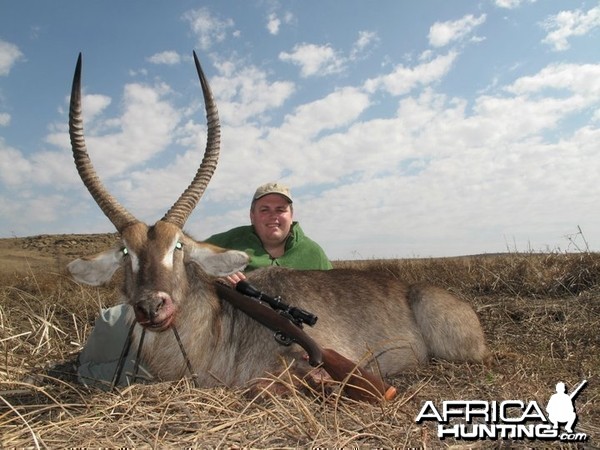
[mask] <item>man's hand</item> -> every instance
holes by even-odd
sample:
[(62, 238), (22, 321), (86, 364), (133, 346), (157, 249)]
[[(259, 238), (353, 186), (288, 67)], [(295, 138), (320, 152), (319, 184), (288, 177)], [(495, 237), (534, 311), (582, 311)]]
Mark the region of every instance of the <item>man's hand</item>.
[(238, 282), (241, 281), (246, 280), (246, 276), (242, 272), (239, 272), (232, 274), (224, 278), (232, 287), (235, 287)]

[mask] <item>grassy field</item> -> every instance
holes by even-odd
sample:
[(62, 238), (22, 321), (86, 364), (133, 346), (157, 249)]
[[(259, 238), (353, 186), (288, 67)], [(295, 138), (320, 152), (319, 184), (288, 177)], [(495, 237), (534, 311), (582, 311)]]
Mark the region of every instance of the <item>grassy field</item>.
[(58, 363), (67, 372), (90, 331), (100, 307), (113, 305), (119, 296), (117, 283), (101, 288), (80, 287), (64, 273), (64, 264), (73, 258), (100, 250), (116, 240), (114, 234), (0, 239), (0, 448), (26, 447), (45, 448), (69, 447), (330, 448), (458, 448), (540, 448), (545, 447), (578, 448), (573, 444), (534, 440), (460, 441), (438, 438), (435, 422), (414, 423), (423, 404), (430, 399), (438, 406), (442, 400), (535, 401), (544, 408), (558, 381), (564, 381), (569, 390), (586, 378), (588, 383), (575, 402), (579, 419), (575, 431), (588, 434), (587, 448), (600, 445), (600, 254), (524, 253), (439, 259), (336, 261), (335, 266), (388, 272), (390, 277), (411, 281), (428, 281), (447, 288), (471, 303), (479, 313), (494, 359), (489, 367), (438, 361), (388, 381), (398, 388), (398, 398), (386, 404), (367, 405), (334, 395), (326, 399), (300, 394), (282, 398), (267, 395), (255, 399), (244, 390), (194, 388), (188, 381), (135, 386), (112, 392), (86, 389), (69, 378), (67, 373), (48, 370)]

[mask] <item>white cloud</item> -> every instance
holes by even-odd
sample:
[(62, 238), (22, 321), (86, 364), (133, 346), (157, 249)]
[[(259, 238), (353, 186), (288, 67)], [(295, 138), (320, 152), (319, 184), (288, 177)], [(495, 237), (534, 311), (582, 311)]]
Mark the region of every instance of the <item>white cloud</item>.
[(285, 117), (283, 125), (278, 129), (277, 133), (302, 136), (302, 139), (308, 139), (326, 130), (333, 130), (351, 123), (369, 106), (369, 99), (367, 95), (358, 89), (352, 87), (348, 87), (336, 91), (323, 98), (300, 106), (290, 115)]
[(83, 113), (85, 121), (90, 123), (110, 105), (112, 101), (110, 97), (104, 95), (98, 94), (89, 94), (83, 96), (82, 103)]
[(454, 41), (460, 40), (472, 33), (474, 29), (483, 24), (486, 20), (486, 14), (476, 17), (469, 14), (460, 19), (455, 21), (439, 22), (434, 23), (430, 28), (428, 37), (430, 45), (434, 47), (442, 47), (447, 45)]
[(442, 55), (412, 68), (399, 65), (390, 73), (374, 78), (370, 79), (365, 82), (365, 89), (371, 93), (378, 89), (383, 89), (393, 95), (403, 95), (409, 92), (413, 89), (419, 86), (426, 86), (439, 80), (445, 76), (452, 67), (458, 55), (456, 52), (452, 51), (445, 55)]
[(219, 166), (224, 169), (217, 170), (207, 201), (234, 202), (236, 211), (246, 220), (249, 194), (248, 177), (240, 177), (240, 174), (247, 174), (258, 183), (285, 178), (297, 187), (334, 178), (352, 163), (352, 158), (346, 158), (344, 144), (338, 145), (333, 139), (326, 144), (317, 144), (334, 130), (344, 134), (346, 127), (355, 122), (369, 105), (369, 98), (365, 93), (355, 88), (346, 87), (313, 102), (302, 105), (291, 114), (286, 116), (282, 125), (268, 128), (246, 126), (227, 127), (223, 129), (223, 143)]
[(73, 182), (76, 178), (72, 172), (65, 172), (65, 167), (70, 167), (72, 163), (72, 158), (68, 152), (59, 152), (39, 151), (29, 156), (18, 150), (6, 145), (0, 138), (0, 178), (5, 186), (9, 187), (18, 188), (40, 186), (58, 186)]
[(363, 30), (359, 32), (358, 38), (353, 45), (352, 49), (350, 53), (350, 59), (356, 59), (362, 54), (372, 45), (379, 41), (379, 39), (376, 32)]
[(210, 80), (213, 92), (217, 93), (220, 114), (223, 122), (238, 125), (246, 121), (254, 122), (260, 119), (261, 114), (271, 109), (280, 107), (283, 103), (295, 90), (294, 84), (288, 81), (268, 81), (266, 73), (255, 66), (249, 66), (237, 61), (229, 60), (217, 65), (221, 75)]
[(224, 41), (227, 36), (227, 32), (234, 27), (234, 23), (232, 19), (221, 19), (212, 15), (208, 8), (199, 8), (201, 9), (189, 10), (183, 14), (182, 18), (188, 22), (192, 31), (197, 35), (199, 47), (203, 50), (207, 50), (217, 43)]
[(5, 76), (9, 74), (13, 66), (18, 62), (24, 58), (24, 56), (17, 46), (9, 42), (0, 39), (0, 76)]
[(301, 67), (301, 76), (303, 77), (328, 75), (341, 72), (345, 66), (345, 59), (335, 50), (329, 44), (320, 46), (319, 45), (303, 43), (304, 44), (298, 44), (294, 47), (292, 52), (280, 52), (279, 59), (285, 62), (290, 62)]
[(146, 59), (151, 63), (156, 64), (175, 65), (181, 63), (181, 56), (177, 52), (173, 51), (166, 51), (157, 53)]
[(524, 2), (533, 3), (537, 0), (495, 0), (495, 5), (498, 7), (508, 9), (515, 9), (521, 6), (521, 4), (526, 3)]
[(600, 6), (597, 6), (583, 13), (581, 10), (567, 11), (562, 11), (555, 15), (548, 18), (542, 25), (542, 26), (548, 33), (542, 42), (552, 46), (555, 51), (566, 51), (570, 46), (568, 39), (575, 36), (582, 36), (587, 34), (596, 28), (600, 28)]
[(270, 34), (274, 35), (278, 35), (281, 29), (282, 24), (288, 25), (294, 23), (296, 17), (289, 11), (279, 15), (273, 12), (267, 16), (267, 21), (266, 28)]
[(19, 185), (30, 179), (32, 170), (30, 161), (18, 150), (6, 145), (4, 139), (0, 137), (0, 178), (4, 185)]
[(430, 49), (426, 49), (418, 56), (418, 60), (421, 61), (430, 61), (433, 57), (434, 59), (435, 55), (434, 51)]
[(11, 118), (10, 114), (6, 113), (0, 113), (0, 126), (7, 126), (10, 124)]
[(177, 155), (166, 165), (153, 168), (148, 167), (137, 170), (133, 170), (124, 177), (120, 177), (115, 183), (114, 190), (119, 193), (119, 197), (124, 205), (141, 220), (152, 222), (156, 221), (172, 206), (194, 177), (199, 165), (207, 134), (203, 133), (197, 136), (191, 150), (182, 155)]
[(357, 40), (354, 42), (347, 56), (340, 51), (333, 48), (330, 44), (320, 45), (304, 43), (295, 45), (292, 52), (280, 52), (279, 59), (285, 62), (290, 62), (301, 67), (301, 76), (303, 77), (331, 75), (342, 72), (347, 68), (349, 62), (354, 62), (363, 57), (369, 48), (379, 41), (379, 39), (376, 32), (363, 30), (359, 31)]
[(279, 29), (281, 24), (281, 21), (274, 12), (268, 15), (267, 25), (267, 29), (271, 35), (276, 35), (279, 33)]
[(353, 47), (358, 50), (362, 50), (374, 41), (379, 39), (376, 32), (368, 31), (360, 31), (359, 36)]
[[(103, 118), (96, 114), (108, 104), (108, 98), (101, 95), (85, 95), (83, 99), (84, 122), (86, 143), (92, 160), (101, 177), (111, 177), (121, 173), (156, 156), (171, 144), (175, 128), (180, 119), (181, 115), (164, 97), (171, 92), (167, 85), (159, 84), (154, 86), (133, 83), (125, 85), (123, 100), (123, 115), (115, 118)], [(45, 140), (63, 149), (70, 149), (68, 133), (59, 126), (59, 131), (50, 133)]]
[(506, 88), (507, 91), (517, 94), (525, 94), (546, 93), (547, 90), (566, 90), (584, 97), (592, 105), (600, 99), (600, 65), (596, 64), (552, 64), (540, 70), (537, 74), (530, 76), (524, 76), (518, 79), (511, 85)]

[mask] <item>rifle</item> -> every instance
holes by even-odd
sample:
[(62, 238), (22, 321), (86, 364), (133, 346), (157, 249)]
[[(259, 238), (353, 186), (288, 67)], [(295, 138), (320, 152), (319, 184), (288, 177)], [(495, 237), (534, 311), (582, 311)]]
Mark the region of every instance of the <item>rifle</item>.
[[(343, 387), (347, 395), (352, 399), (374, 403), (382, 400), (391, 400), (395, 397), (397, 392), (395, 388), (387, 383), (380, 377), (363, 368), (358, 367), (356, 363), (346, 358), (331, 348), (322, 348), (309, 336), (301, 329), (301, 325), (286, 317), (286, 310), (289, 315), (289, 307), (283, 307), (283, 314), (266, 305), (259, 298), (254, 299), (240, 293), (222, 283), (216, 282), (217, 295), (232, 305), (263, 325), (275, 332), (276, 341), (284, 345), (289, 345), (293, 342), (297, 343), (307, 352), (310, 366), (322, 366), (334, 380), (345, 383)], [(245, 289), (248, 282), (239, 287)], [(311, 315), (305, 311), (300, 310), (304, 313)], [(262, 293), (263, 298), (267, 297)], [(260, 292), (252, 288), (256, 292)]]
[(570, 399), (573, 400), (579, 393), (582, 388), (587, 384), (587, 380), (583, 380), (569, 395)]

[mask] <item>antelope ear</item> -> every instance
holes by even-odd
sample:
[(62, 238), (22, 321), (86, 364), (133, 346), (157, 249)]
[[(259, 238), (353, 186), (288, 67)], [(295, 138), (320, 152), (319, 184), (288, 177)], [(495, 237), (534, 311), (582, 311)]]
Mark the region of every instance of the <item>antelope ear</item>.
[(201, 266), (201, 267), (207, 274), (220, 277), (226, 276), (243, 270), (247, 265), (249, 261), (249, 256), (243, 252), (235, 250), (226, 250), (214, 245), (205, 243), (196, 243), (189, 252), (189, 258)]
[(67, 265), (67, 268), (76, 281), (93, 286), (99, 286), (109, 281), (115, 272), (120, 266), (122, 261), (123, 253), (120, 249), (114, 248), (95, 255), (74, 260)]

